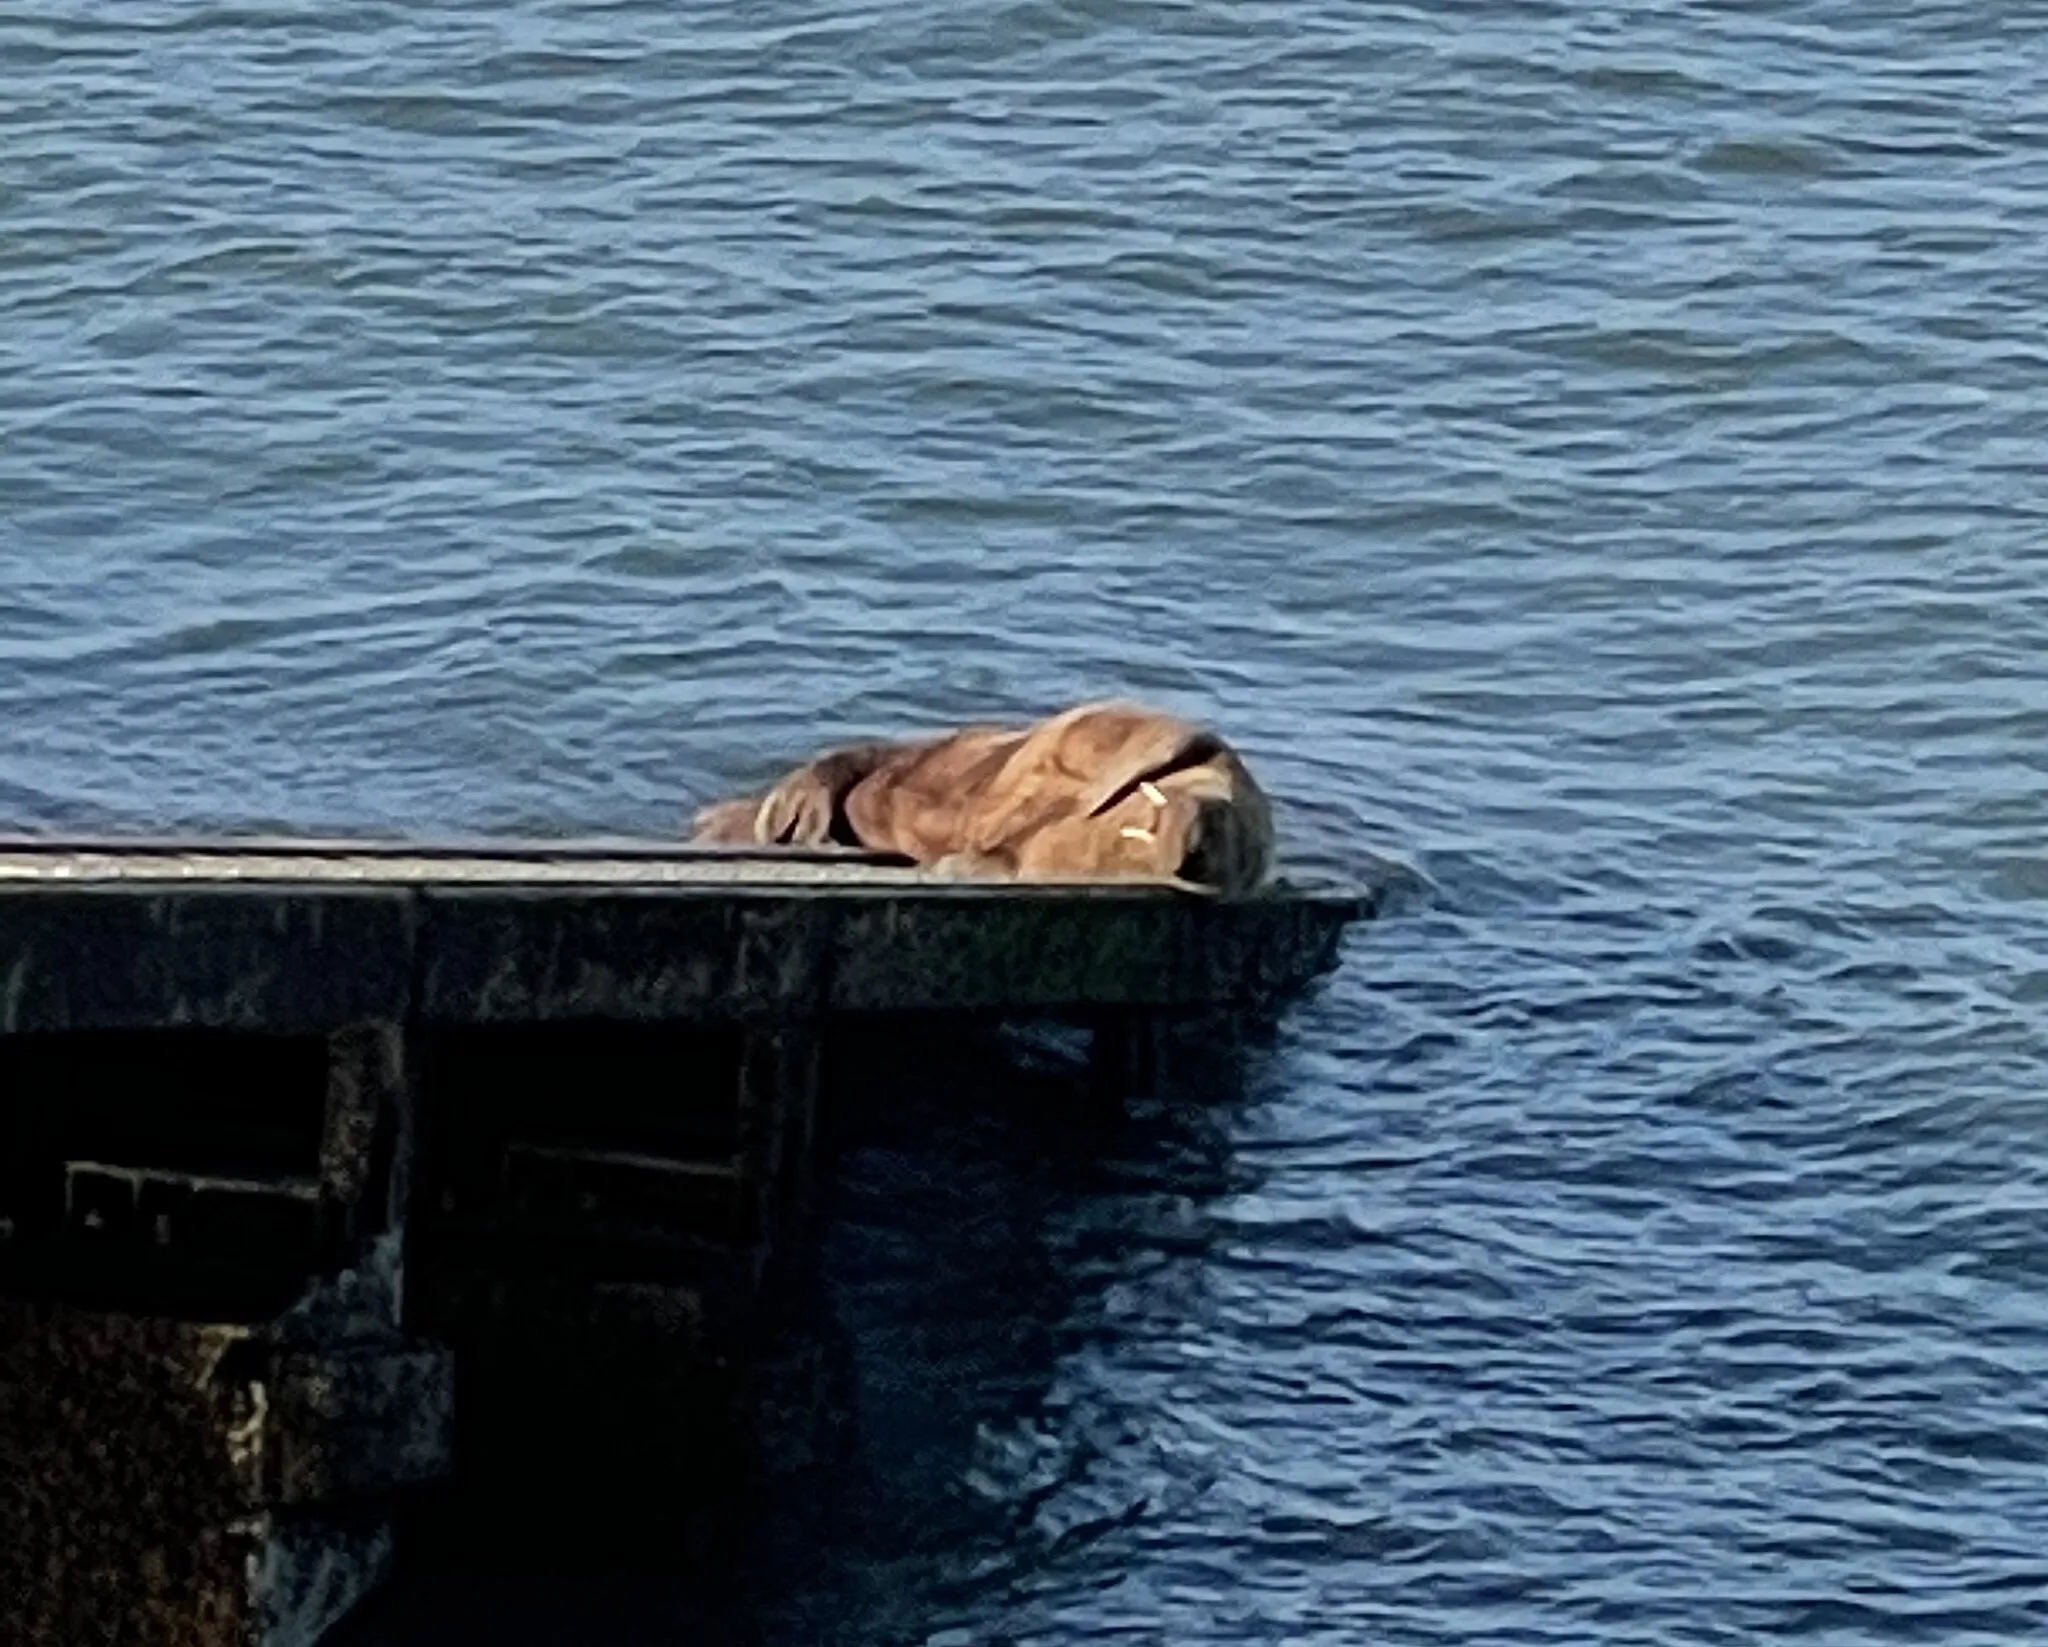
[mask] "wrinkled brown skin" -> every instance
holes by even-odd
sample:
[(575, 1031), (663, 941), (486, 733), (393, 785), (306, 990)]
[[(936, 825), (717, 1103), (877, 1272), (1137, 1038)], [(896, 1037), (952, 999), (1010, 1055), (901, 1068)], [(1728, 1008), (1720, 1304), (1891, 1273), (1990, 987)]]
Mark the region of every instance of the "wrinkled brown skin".
[(894, 853), (951, 873), (1042, 880), (1131, 877), (1171, 878), (1227, 893), (1249, 892), (1271, 871), (1273, 832), (1267, 800), (1238, 756), (1214, 733), (1176, 717), (1130, 704), (1092, 702), (1026, 728), (972, 727), (939, 738), (896, 744), (868, 744), (829, 752), (790, 773), (764, 795), (720, 802), (697, 815), (694, 840), (712, 844), (845, 844)]

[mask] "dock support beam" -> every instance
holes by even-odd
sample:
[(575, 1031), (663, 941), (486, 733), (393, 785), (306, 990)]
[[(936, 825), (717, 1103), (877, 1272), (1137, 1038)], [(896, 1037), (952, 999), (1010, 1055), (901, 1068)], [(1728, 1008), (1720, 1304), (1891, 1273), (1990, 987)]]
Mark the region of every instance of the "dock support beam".
[(1090, 1029), (1088, 1072), (1089, 1087), (1098, 1098), (1109, 1100), (1146, 1097), (1154, 1091), (1160, 1078), (1166, 1028), (1155, 1015), (1133, 1012), (1096, 1016)]
[[(0, 1637), (12, 1647), (72, 1647), (97, 1640), (161, 1647), (310, 1647), (383, 1580), (393, 1555), (392, 1493), (443, 1472), (449, 1456), (451, 1376), (446, 1353), (408, 1340), (401, 1328), (403, 1215), (411, 1156), (411, 1109), (400, 1030), (392, 1024), (357, 1024), (327, 1036), (311, 1171), (230, 1172), (183, 1149), (149, 1158), (152, 1110), (183, 1103), (195, 1119), (221, 1098), (203, 1058), (178, 1069), (191, 1044), (177, 1032), (121, 1039), (117, 1058), (88, 1032), (54, 1042), (55, 1056), (11, 1065), (0, 1100), (43, 1151), (16, 1173), (36, 1176), (9, 1215), (17, 1293), (0, 1306)], [(280, 1297), (259, 1246), (268, 1240), (300, 1280)], [(87, 1089), (90, 1127), (59, 1113)], [(136, 1082), (160, 1058), (167, 1091)]]

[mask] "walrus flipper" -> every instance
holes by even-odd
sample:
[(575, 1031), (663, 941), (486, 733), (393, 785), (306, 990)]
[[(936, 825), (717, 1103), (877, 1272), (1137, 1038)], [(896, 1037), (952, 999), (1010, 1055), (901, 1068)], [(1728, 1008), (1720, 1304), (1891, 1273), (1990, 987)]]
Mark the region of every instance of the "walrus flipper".
[(845, 801), (855, 786), (888, 758), (896, 746), (878, 743), (845, 748), (827, 753), (788, 773), (763, 795), (724, 801), (702, 809), (695, 819), (692, 840), (712, 844), (865, 846), (846, 818)]

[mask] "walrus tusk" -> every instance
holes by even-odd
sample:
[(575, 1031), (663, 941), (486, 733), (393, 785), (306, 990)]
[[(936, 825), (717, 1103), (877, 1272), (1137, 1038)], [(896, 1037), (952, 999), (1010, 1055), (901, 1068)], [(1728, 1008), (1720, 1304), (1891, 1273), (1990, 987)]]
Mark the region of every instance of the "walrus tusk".
[(1156, 840), (1156, 836), (1153, 830), (1137, 826), (1126, 825), (1120, 829), (1120, 835), (1125, 838), (1137, 840), (1150, 841)]
[(1166, 804), (1166, 798), (1163, 792), (1149, 780), (1142, 780), (1139, 786), (1141, 794), (1157, 808), (1163, 809)]

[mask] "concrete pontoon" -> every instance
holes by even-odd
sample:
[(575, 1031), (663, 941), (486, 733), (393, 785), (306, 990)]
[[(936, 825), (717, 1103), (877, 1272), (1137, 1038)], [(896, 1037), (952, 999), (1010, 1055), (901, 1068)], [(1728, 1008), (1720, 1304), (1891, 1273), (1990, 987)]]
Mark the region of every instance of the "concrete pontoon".
[[(731, 1432), (749, 1345), (806, 1268), (821, 1108), (832, 1105), (836, 1030), (896, 1022), (907, 1059), (924, 1029), (1022, 1019), (1073, 1022), (1094, 1034), (1098, 1077), (1135, 1079), (1156, 1026), (1177, 1020), (1231, 1029), (1271, 1015), (1333, 963), (1346, 925), (1372, 911), (1369, 895), (1285, 886), (1224, 900), (1161, 883), (961, 883), (861, 854), (704, 852), (639, 841), (432, 847), (405, 842), (0, 840), (0, 1640), (16, 1647), (119, 1641), (148, 1647), (311, 1646), (378, 1584), (391, 1564), (398, 1496), (454, 1473), (512, 1474), (536, 1403), (601, 1403), (612, 1443), (681, 1469)], [(676, 1422), (692, 1401), (718, 1421)]]

